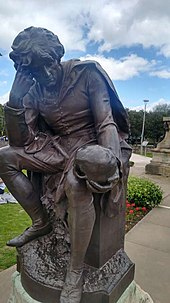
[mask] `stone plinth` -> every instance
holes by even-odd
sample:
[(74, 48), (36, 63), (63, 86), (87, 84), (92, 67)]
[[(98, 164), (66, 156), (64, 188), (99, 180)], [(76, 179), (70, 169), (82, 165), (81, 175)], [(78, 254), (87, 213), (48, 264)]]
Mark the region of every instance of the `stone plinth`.
[(145, 172), (149, 174), (162, 175), (168, 177), (170, 177), (170, 117), (164, 117), (163, 120), (165, 125), (165, 129), (166, 131), (164, 139), (159, 143), (158, 144), (156, 148), (152, 150), (153, 154), (153, 157), (150, 163), (146, 165), (145, 170)]
[[(150, 296), (144, 291), (133, 281), (123, 293), (121, 297), (116, 301), (116, 303), (154, 303)], [(26, 292), (21, 283), (21, 278), (19, 273), (15, 272), (12, 277), (13, 291), (7, 303), (42, 303), (42, 301), (38, 301), (34, 299)], [(105, 298), (99, 299), (97, 297), (95, 303), (102, 303), (106, 302)], [(114, 298), (109, 302), (111, 303), (115, 302)], [(83, 303), (83, 297), (81, 302), (82, 303)], [(56, 303), (58, 303), (57, 301), (56, 299)], [(50, 303), (50, 301), (47, 302)]]
[(160, 175), (168, 177), (170, 177), (170, 150), (166, 149), (162, 150), (154, 149), (153, 151), (152, 149), (153, 155), (153, 157), (150, 163), (145, 166), (145, 172), (149, 174)]

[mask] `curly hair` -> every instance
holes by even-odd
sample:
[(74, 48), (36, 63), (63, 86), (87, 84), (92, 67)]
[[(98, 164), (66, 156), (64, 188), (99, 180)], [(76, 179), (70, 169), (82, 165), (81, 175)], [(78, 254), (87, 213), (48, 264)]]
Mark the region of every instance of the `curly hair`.
[(13, 50), (14, 51), (10, 52), (9, 57), (14, 61), (14, 65), (17, 69), (17, 66), (23, 62), (23, 57), (24, 59), (24, 64), (25, 66), (29, 66), (31, 64), (33, 56), (37, 57), (41, 57), (42, 59), (49, 60), (57, 60), (59, 63), (64, 53), (64, 48), (62, 44), (60, 42), (58, 36), (53, 33), (50, 31), (44, 28), (31, 26), (18, 34), (14, 40), (12, 46), (11, 46)]

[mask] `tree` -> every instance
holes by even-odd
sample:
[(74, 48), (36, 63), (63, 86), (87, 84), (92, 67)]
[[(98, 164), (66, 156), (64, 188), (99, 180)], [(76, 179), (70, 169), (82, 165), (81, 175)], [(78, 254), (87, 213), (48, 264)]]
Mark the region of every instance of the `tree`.
[(154, 107), (153, 112), (157, 112), (162, 113), (168, 116), (169, 114), (170, 116), (170, 104), (165, 104), (167, 103), (163, 104), (160, 104)]
[(146, 132), (147, 138), (149, 138), (152, 143), (157, 144), (162, 138), (164, 134), (163, 117), (170, 116), (170, 104), (159, 104), (161, 105), (157, 105), (153, 110), (148, 113), (146, 120)]
[[(161, 104), (156, 106), (155, 106), (153, 110), (148, 112), (146, 112), (145, 127), (144, 138), (148, 140), (150, 142), (148, 143), (156, 144), (160, 141), (164, 134), (163, 119), (163, 117), (170, 116), (170, 104)], [(144, 113), (143, 110), (138, 111), (134, 110), (130, 110), (128, 109), (129, 118), (130, 122), (130, 140), (132, 144), (139, 143), (140, 145), (141, 132), (142, 128), (143, 116)]]
[(130, 142), (131, 144), (135, 144), (140, 143), (141, 133), (142, 128), (143, 114), (143, 110), (138, 111), (134, 110), (127, 110), (129, 115), (130, 127)]

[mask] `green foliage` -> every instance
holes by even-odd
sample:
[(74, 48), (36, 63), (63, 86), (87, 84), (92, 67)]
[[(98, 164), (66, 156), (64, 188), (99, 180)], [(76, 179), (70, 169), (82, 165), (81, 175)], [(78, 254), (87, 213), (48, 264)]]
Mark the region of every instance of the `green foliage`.
[(163, 120), (163, 116), (168, 116), (162, 112), (153, 112), (155, 111), (147, 113), (146, 117), (145, 132), (145, 137), (146, 135), (150, 142), (155, 144), (159, 142), (161, 140), (161, 136), (162, 138), (164, 134)]
[(127, 200), (131, 203), (135, 203), (136, 206), (142, 207), (146, 207), (147, 209), (151, 209), (160, 203), (162, 199), (162, 195), (163, 193), (160, 187), (152, 182), (152, 181), (142, 178), (134, 177), (130, 176), (128, 180)]
[(31, 225), (31, 221), (27, 214), (26, 213), (19, 204), (2, 204), (4, 205), (0, 205), (0, 271), (9, 267), (15, 264), (16, 262), (16, 250), (17, 249), (6, 246), (6, 242), (16, 236), (22, 233), (24, 229)]
[(142, 110), (138, 111), (133, 110), (129, 110), (128, 112), (130, 124), (130, 129), (131, 135), (133, 138), (134, 143), (136, 143), (136, 141), (140, 141), (142, 127), (143, 117), (143, 112)]
[(167, 103), (163, 104), (158, 104), (158, 105), (154, 107), (153, 112), (166, 113), (168, 116), (170, 113), (170, 104), (165, 104)]
[(151, 152), (146, 152), (146, 157), (152, 158), (153, 157), (153, 153)]
[[(170, 104), (162, 104), (155, 106), (152, 111), (146, 112), (145, 126), (145, 130), (144, 135), (145, 139), (149, 140), (149, 143), (156, 144), (161, 140), (164, 134), (163, 119), (163, 117), (170, 116)], [(130, 132), (131, 134), (130, 139), (132, 144), (139, 143), (140, 143), (143, 119), (144, 111), (142, 110), (138, 111), (134, 110), (127, 110), (129, 116), (130, 126)]]

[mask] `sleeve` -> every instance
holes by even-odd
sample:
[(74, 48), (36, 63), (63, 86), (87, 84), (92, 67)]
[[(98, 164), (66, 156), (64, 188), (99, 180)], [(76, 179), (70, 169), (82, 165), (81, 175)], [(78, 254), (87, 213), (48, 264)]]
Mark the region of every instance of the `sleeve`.
[(111, 149), (114, 155), (120, 160), (120, 142), (116, 123), (114, 122), (110, 103), (110, 99), (108, 91), (106, 82), (104, 78), (100, 72), (95, 69), (91, 69), (89, 73), (88, 90), (90, 101), (90, 105), (93, 113), (96, 131), (97, 135), (98, 144), (107, 148)]
[(34, 139), (38, 131), (37, 127), (38, 111), (35, 105), (35, 101), (32, 95), (28, 93), (23, 99), (23, 108), (19, 109), (12, 108), (6, 104), (4, 109), (5, 117), (5, 122), (9, 141), (9, 145), (17, 147), (22, 147), (31, 143)]

